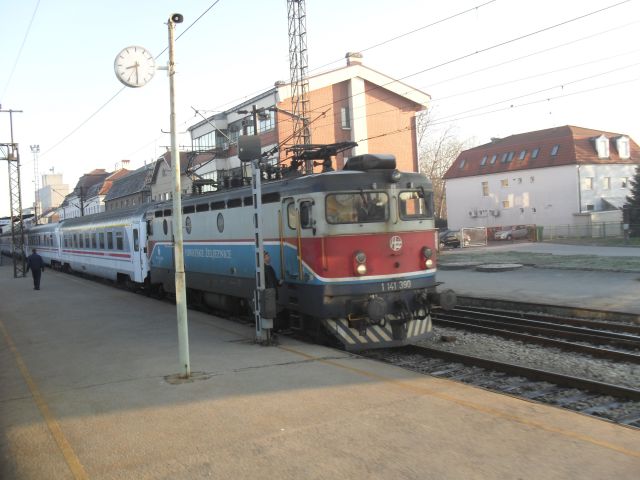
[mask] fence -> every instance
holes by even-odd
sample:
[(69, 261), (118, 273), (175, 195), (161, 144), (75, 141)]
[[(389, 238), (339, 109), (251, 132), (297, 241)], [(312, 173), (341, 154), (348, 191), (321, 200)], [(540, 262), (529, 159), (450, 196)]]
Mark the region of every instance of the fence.
[(625, 230), (622, 222), (596, 222), (586, 225), (562, 225), (546, 226), (542, 227), (542, 235), (544, 240), (550, 240), (566, 238), (607, 238), (624, 237)]

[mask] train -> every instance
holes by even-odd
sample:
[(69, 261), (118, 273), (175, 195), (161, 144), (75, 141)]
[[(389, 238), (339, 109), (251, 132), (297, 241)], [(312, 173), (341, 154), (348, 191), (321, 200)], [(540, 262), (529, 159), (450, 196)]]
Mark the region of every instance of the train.
[[(277, 289), (278, 323), (349, 351), (401, 346), (427, 338), (432, 333), (431, 310), (436, 304), (448, 309), (455, 305), (455, 292), (439, 289), (436, 279), (438, 235), (434, 222), (432, 184), (424, 174), (398, 171), (394, 155), (365, 154), (348, 158), (341, 170), (325, 169), (320, 173), (279, 177), (261, 184), (263, 244), (281, 285)], [(172, 202), (149, 202), (134, 208), (104, 212), (31, 227), (25, 232), (26, 249), (37, 248), (47, 266), (65, 271), (80, 272), (103, 278), (159, 296), (175, 293), (175, 283)], [(250, 310), (256, 284), (252, 189), (246, 185), (184, 196), (182, 201), (185, 275), (188, 301), (215, 311), (235, 313)], [(11, 251), (10, 233), (0, 236), (0, 247), (5, 254)]]

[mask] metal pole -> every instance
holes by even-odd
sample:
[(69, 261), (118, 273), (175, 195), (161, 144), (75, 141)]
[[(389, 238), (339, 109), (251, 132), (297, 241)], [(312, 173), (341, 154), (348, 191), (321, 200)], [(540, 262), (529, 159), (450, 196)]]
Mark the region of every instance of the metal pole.
[(168, 20), (169, 46), (169, 63), (168, 70), (170, 89), (170, 120), (171, 142), (171, 154), (173, 170), (173, 224), (175, 271), (175, 290), (177, 315), (180, 367), (184, 378), (190, 378), (190, 369), (187, 314), (183, 245), (181, 193), (181, 182), (180, 161), (177, 143), (177, 132), (175, 108), (175, 73), (174, 50), (174, 37), (175, 25), (174, 20), (175, 14)]
[(34, 187), (35, 191), (34, 200), (34, 222), (36, 226), (38, 223), (39, 197), (38, 167), (38, 154), (40, 151), (39, 145), (31, 145), (30, 148), (33, 154), (34, 158)]

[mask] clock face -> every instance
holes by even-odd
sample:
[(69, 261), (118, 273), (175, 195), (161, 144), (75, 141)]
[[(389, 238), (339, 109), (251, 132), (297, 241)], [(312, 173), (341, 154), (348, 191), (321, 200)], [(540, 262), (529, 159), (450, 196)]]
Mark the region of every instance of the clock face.
[(116, 57), (114, 64), (114, 68), (117, 78), (125, 85), (131, 87), (139, 87), (143, 86), (153, 78), (156, 70), (156, 65), (153, 56), (145, 48), (137, 46), (131, 46), (122, 50)]

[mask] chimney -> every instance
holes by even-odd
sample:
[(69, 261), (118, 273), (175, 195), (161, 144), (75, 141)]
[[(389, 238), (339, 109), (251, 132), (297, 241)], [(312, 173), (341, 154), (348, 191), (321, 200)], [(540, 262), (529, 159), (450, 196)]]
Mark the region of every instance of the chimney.
[(347, 52), (345, 56), (347, 60), (347, 66), (358, 65), (362, 65), (362, 54), (358, 52)]

